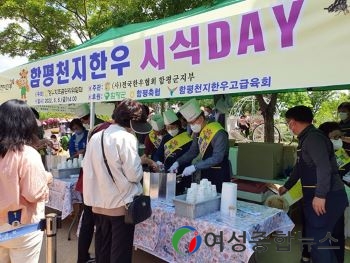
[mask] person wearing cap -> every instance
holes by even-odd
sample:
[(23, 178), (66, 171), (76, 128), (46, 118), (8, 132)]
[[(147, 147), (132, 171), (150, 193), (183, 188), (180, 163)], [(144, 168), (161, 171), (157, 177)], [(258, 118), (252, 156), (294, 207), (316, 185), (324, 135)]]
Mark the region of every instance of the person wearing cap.
[[(84, 125), (90, 125), (90, 109), (89, 104), (85, 103), (80, 105), (79, 106), (76, 110), (76, 116), (81, 120)], [(96, 113), (94, 116), (94, 126), (100, 124), (104, 122), (104, 121), (96, 116)]]
[(229, 146), (228, 139), (228, 135), (224, 128), (217, 122), (208, 122), (200, 108), (198, 101), (192, 99), (184, 104), (180, 109), (181, 114), (186, 118), (193, 132), (193, 141), (189, 150), (179, 158), (176, 161), (170, 168), (169, 171), (176, 171), (178, 167), (187, 162), (191, 162), (192, 160), (197, 159), (197, 163), (191, 165), (185, 168), (181, 175), (188, 176), (199, 170), (201, 173), (201, 178), (206, 178), (214, 184), (215, 184), (218, 192), (220, 193), (222, 188), (222, 182), (230, 182), (230, 166), (228, 158)]
[(188, 125), (187, 121), (182, 114), (178, 111), (176, 114), (176, 115), (180, 121), (182, 129), (186, 130), (189, 135), (192, 135), (192, 131), (189, 124)]
[[(163, 168), (166, 172), (176, 160), (189, 150), (192, 140), (186, 130), (182, 128), (181, 123), (177, 116), (173, 110), (169, 109), (163, 113), (164, 122), (168, 134), (164, 136), (164, 137), (154, 156), (154, 161), (156, 161), (159, 166), (159, 169)], [(178, 195), (184, 193), (185, 187), (189, 187), (191, 183), (191, 178), (187, 177), (180, 181), (176, 186), (176, 194)], [(182, 172), (186, 166), (186, 165), (190, 164), (190, 161), (187, 162), (178, 167), (178, 172)]]
[(149, 122), (152, 126), (152, 130), (145, 139), (145, 147), (144, 154), (152, 159), (161, 142), (163, 138), (166, 133), (164, 122), (164, 120), (161, 114), (155, 114), (153, 115), (152, 115)]
[(311, 108), (301, 105), (286, 110), (285, 117), (289, 128), (294, 134), (298, 136), (297, 159), (294, 169), (286, 183), (278, 189), (281, 196), (294, 186), (300, 178), (302, 187), (303, 201), (303, 213), (305, 220), (305, 234), (304, 238), (310, 239), (311, 251), (311, 258), (312, 262), (323, 263), (338, 262), (331, 246), (329, 236), (333, 233), (334, 227), (348, 205), (348, 201), (343, 182), (338, 174), (338, 170), (333, 145), (329, 138), (320, 130), (315, 128), (312, 124), (313, 118), (313, 114)]
[[(134, 133), (149, 133), (152, 129), (151, 125), (147, 122), (147, 117), (143, 112), (141, 104), (136, 101), (129, 99), (124, 99), (114, 110), (112, 116), (114, 123), (104, 130), (96, 133), (92, 136), (88, 144), (83, 163), (84, 177), (83, 183), (84, 195), (84, 203), (92, 208), (96, 226), (95, 243), (96, 263), (115, 262), (132, 262), (132, 257), (133, 239), (135, 226), (124, 222), (125, 210), (125, 205), (133, 201), (134, 196), (142, 193), (142, 187), (140, 183), (143, 176), (141, 160), (138, 154), (137, 141)], [(104, 160), (103, 151), (113, 177), (109, 174), (108, 169)], [(102, 143), (104, 147), (102, 151)]]

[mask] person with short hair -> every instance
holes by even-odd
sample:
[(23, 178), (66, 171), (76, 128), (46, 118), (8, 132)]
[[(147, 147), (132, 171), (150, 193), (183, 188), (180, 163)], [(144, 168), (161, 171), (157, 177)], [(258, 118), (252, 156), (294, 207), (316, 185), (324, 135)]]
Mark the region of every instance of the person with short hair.
[(287, 182), (283, 186), (279, 188), (279, 194), (282, 195), (294, 186), (300, 178), (301, 182), (303, 195), (303, 212), (305, 220), (305, 238), (312, 238), (311, 253), (311, 258), (312, 262), (322, 263), (337, 262), (333, 249), (319, 249), (320, 246), (326, 247), (330, 247), (330, 241), (327, 237), (328, 233), (332, 233), (335, 225), (348, 205), (348, 201), (344, 186), (338, 174), (338, 169), (332, 144), (328, 137), (321, 131), (312, 125), (313, 118), (313, 114), (310, 108), (301, 105), (291, 108), (286, 112), (285, 117), (289, 128), (294, 134), (298, 136), (297, 161), (292, 173)]
[(250, 129), (250, 124), (248, 120), (246, 115), (241, 115), (238, 121), (238, 126), (244, 134), (247, 139), (249, 137)]
[(52, 155), (58, 155), (58, 154), (60, 150), (60, 142), (58, 140), (56, 135), (54, 134), (52, 134), (50, 138), (51, 138), (52, 147), (51, 145), (50, 149), (51, 147), (51, 151)]
[(216, 185), (217, 192), (221, 193), (223, 182), (229, 182), (231, 173), (230, 164), (228, 158), (229, 147), (228, 134), (222, 126), (217, 122), (208, 122), (200, 108), (198, 101), (194, 99), (191, 99), (180, 108), (179, 112), (185, 117), (193, 132), (193, 140), (189, 150), (176, 160), (176, 161), (168, 170), (173, 172), (178, 170), (179, 167), (184, 164), (196, 160), (196, 162), (186, 167), (181, 174), (184, 176), (190, 176), (197, 171), (201, 171), (201, 178), (207, 178), (212, 184)]
[[(47, 200), (49, 192), (48, 184), (52, 179), (52, 175), (46, 172), (39, 153), (31, 145), (37, 144), (38, 139), (37, 135), (38, 127), (35, 116), (30, 107), (23, 101), (14, 99), (5, 102), (0, 105), (0, 168), (1, 172), (0, 181), (0, 232), (8, 231), (16, 228), (19, 224), (23, 226), (28, 224), (39, 223), (40, 220), (45, 218), (45, 201)], [(39, 262), (40, 252), (42, 246), (43, 232), (38, 230), (7, 241), (0, 242), (0, 262), (23, 263), (35, 263)]]
[[(138, 154), (137, 141), (134, 133), (141, 133), (146, 134), (150, 132), (152, 128), (147, 122), (147, 115), (143, 113), (142, 105), (136, 101), (129, 99), (125, 99), (115, 108), (112, 115), (113, 123), (103, 131), (98, 132), (93, 135), (90, 140), (87, 147), (83, 163), (84, 177), (83, 181), (84, 197), (84, 202), (87, 206), (91, 206), (94, 214), (96, 228), (95, 241), (95, 245), (96, 263), (103, 263), (108, 262), (112, 263), (123, 262), (127, 263), (132, 261), (132, 253), (134, 230), (135, 226), (124, 223), (125, 211), (125, 205), (133, 201), (134, 196), (142, 193), (142, 187), (140, 183), (143, 176), (141, 160)], [(102, 149), (102, 142), (104, 147), (104, 153), (113, 178), (111, 178), (104, 160)]]
[(69, 127), (73, 133), (73, 134), (69, 140), (69, 145), (68, 150), (69, 148), (69, 154), (71, 158), (78, 158), (80, 154), (84, 154), (86, 148), (88, 135), (88, 131), (83, 125), (83, 124), (80, 119), (76, 118), (77, 119), (74, 119), (70, 122)]

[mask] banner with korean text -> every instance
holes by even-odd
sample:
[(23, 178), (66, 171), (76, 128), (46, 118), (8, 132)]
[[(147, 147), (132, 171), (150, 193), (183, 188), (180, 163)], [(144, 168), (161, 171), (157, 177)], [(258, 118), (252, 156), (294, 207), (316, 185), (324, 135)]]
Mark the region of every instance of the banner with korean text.
[(262, 92), (274, 92), (282, 90), (345, 85), (350, 83), (350, 75), (347, 71), (350, 58), (350, 16), (346, 5), (331, 5), (334, 0), (297, 0), (293, 1), (273, 0), (246, 0), (186, 18), (173, 20), (168, 23), (101, 43), (64, 53), (20, 66), (2, 73), (11, 81), (7, 83), (0, 83), (1, 92), (6, 91), (8, 97), (26, 100), (31, 105), (61, 104), (89, 102), (115, 101), (130, 98), (141, 100), (200, 96), (229, 93)]

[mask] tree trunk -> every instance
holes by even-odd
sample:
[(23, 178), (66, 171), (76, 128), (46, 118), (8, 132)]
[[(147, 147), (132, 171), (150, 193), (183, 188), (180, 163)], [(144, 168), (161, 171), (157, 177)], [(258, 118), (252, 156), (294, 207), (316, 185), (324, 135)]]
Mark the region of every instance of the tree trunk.
[(274, 143), (274, 116), (276, 109), (277, 98), (278, 94), (276, 93), (275, 93), (270, 95), (270, 101), (271, 102), (267, 103), (266, 102), (263, 95), (262, 94), (256, 95), (256, 99), (258, 100), (260, 108), (261, 111), (264, 119), (264, 142)]

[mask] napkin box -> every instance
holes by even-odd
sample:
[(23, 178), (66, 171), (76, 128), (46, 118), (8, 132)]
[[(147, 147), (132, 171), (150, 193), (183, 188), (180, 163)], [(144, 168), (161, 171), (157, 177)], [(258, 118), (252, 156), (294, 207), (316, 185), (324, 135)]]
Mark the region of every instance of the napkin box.
[(214, 198), (201, 202), (195, 203), (196, 204), (186, 202), (186, 193), (185, 195), (181, 195), (177, 196), (173, 199), (173, 202), (175, 206), (175, 213), (178, 217), (179, 216), (187, 217), (192, 219), (212, 213), (220, 210), (221, 197), (220, 193)]
[(71, 174), (72, 175), (79, 174), (80, 170), (80, 168), (69, 168), (65, 169), (52, 169), (51, 172), (54, 178), (69, 178)]

